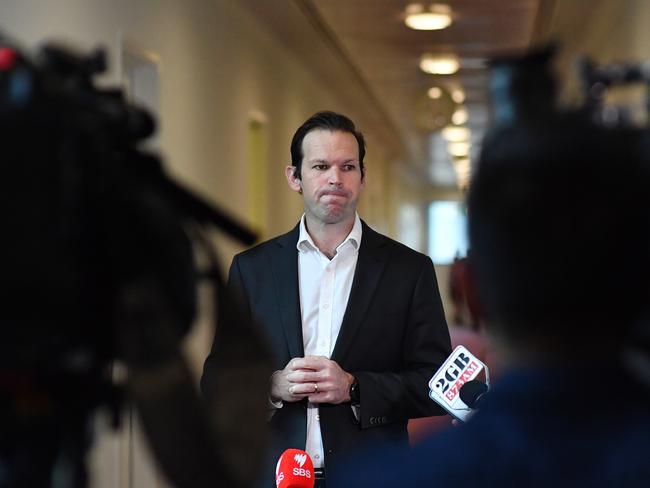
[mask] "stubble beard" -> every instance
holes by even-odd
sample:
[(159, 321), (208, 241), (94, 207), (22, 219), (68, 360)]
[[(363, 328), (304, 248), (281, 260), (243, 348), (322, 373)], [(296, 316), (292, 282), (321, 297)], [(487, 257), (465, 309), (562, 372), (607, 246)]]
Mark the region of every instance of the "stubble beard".
[(317, 222), (328, 225), (338, 224), (344, 221), (353, 215), (356, 207), (353, 203), (351, 206), (349, 201), (347, 205), (336, 205), (321, 203), (319, 203), (314, 207), (306, 209), (313, 219)]
[(319, 207), (321, 220), (324, 224), (337, 224), (346, 221), (354, 215), (356, 208), (356, 202), (349, 201), (344, 205), (323, 204)]

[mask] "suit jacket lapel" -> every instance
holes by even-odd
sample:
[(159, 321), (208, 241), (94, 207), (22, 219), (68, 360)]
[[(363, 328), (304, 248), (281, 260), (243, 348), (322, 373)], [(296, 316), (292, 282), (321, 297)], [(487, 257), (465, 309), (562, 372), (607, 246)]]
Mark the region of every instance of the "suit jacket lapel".
[(338, 337), (331, 359), (340, 363), (346, 356), (352, 344), (362, 320), (367, 311), (384, 269), (387, 257), (388, 248), (385, 244), (385, 237), (372, 230), (362, 221), (363, 230), (360, 249), (354, 277), (346, 310)]
[(289, 353), (292, 358), (304, 356), (298, 282), (298, 259), (296, 246), (299, 233), (299, 225), (290, 232), (276, 239), (277, 247), (270, 259), (272, 271), (275, 281), (275, 289), (279, 305), (280, 317), (286, 340)]

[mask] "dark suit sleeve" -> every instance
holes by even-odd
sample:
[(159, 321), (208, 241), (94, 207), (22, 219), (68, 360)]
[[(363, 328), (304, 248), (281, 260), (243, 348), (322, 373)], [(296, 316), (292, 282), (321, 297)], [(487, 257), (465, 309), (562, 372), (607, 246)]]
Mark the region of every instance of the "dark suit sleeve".
[(235, 256), (230, 267), (227, 285), (227, 290), (229, 298), (233, 300), (240, 312), (248, 322), (252, 321), (251, 313), (247, 295), (245, 291), (240, 265), (239, 256)]
[[(432, 262), (429, 258), (421, 255), (419, 276), (416, 269), (413, 274), (417, 276), (405, 318), (402, 343), (397, 347), (401, 348), (400, 369), (393, 371), (366, 371), (352, 372), (359, 382), (361, 397), (360, 422), (362, 428), (374, 427), (419, 417), (445, 414), (444, 410), (428, 397), (428, 381), (451, 352), (450, 338), (443, 310)], [(395, 294), (398, 300), (399, 295), (396, 289)], [(409, 269), (403, 271), (408, 274)]]
[(244, 290), (238, 263), (238, 258), (236, 255), (231, 265), (227, 284), (225, 289), (219, 291), (227, 296), (219, 298), (223, 309), (219, 312), (219, 324), (217, 324), (218, 331), (216, 331), (211, 348), (211, 352), (206, 361), (204, 367), (203, 375), (201, 379), (201, 388), (204, 394), (208, 396), (211, 394), (211, 387), (216, 383), (210, 379), (215, 373), (217, 366), (219, 350), (223, 345), (221, 339), (222, 335), (239, 334), (243, 337), (247, 335), (247, 329), (252, 328), (252, 321)]
[(217, 301), (218, 321), (210, 354), (205, 362), (201, 382), (201, 388), (215, 431), (216, 438), (221, 446), (228, 447), (221, 451), (227, 463), (248, 484), (255, 478), (255, 470), (250, 467), (257, 467), (261, 462), (256, 457), (261, 459), (265, 450), (268, 379), (272, 371), (270, 355), (253, 326), (249, 308), (243, 300), (236, 258), (231, 267), (228, 286), (218, 292), (222, 294)]

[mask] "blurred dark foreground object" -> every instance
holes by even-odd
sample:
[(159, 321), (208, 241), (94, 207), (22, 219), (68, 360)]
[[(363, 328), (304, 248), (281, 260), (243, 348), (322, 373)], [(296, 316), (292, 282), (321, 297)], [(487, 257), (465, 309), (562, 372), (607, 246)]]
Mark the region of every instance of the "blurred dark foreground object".
[[(328, 481), (338, 488), (461, 486), (504, 487), (615, 487), (646, 483), (650, 476), (650, 378), (647, 310), (650, 269), (650, 196), (648, 192), (650, 152), (648, 127), (620, 118), (615, 124), (601, 98), (586, 97), (583, 106), (573, 109), (559, 106), (550, 67), (553, 50), (547, 48), (527, 55), (501, 59), (491, 63), (495, 122), (483, 145), (480, 160), (470, 186), (468, 201), (469, 232), (472, 270), (488, 336), (499, 348), (501, 376), (481, 401), (480, 408), (467, 423), (434, 436), (409, 451), (387, 448), (350, 461), (346, 471), (328, 473)], [(600, 84), (627, 83), (626, 77), (608, 77), (621, 71), (590, 67)], [(631, 79), (648, 84), (650, 77), (630, 65)]]
[[(269, 366), (266, 353), (249, 324), (242, 320), (235, 331), (217, 328), (218, 381), (206, 401), (201, 401), (179, 345), (195, 318), (197, 284), (202, 277), (213, 281), (217, 314), (238, 314), (226, 292), (217, 263), (204, 231), (217, 227), (247, 245), (255, 239), (250, 232), (167, 177), (158, 158), (137, 148), (139, 143), (155, 131), (151, 115), (126, 103), (120, 90), (98, 88), (91, 78), (105, 69), (102, 51), (85, 56), (48, 44), (32, 59), (0, 38), (0, 108), (2, 264), (0, 320), (0, 487), (85, 487), (88, 479), (83, 459), (92, 440), (91, 420), (98, 407), (110, 407), (117, 426), (123, 401), (121, 389), (112, 382), (111, 370), (116, 361), (127, 364), (126, 391), (138, 410), (154, 454), (171, 482), (180, 487), (248, 486), (264, 447), (265, 405)], [(207, 256), (208, 265), (199, 269), (196, 251)]]
[[(650, 107), (650, 71), (647, 63), (621, 63), (599, 66), (584, 58), (577, 63), (583, 92), (582, 104), (572, 109), (560, 104), (551, 64), (557, 48), (549, 46), (522, 56), (504, 57), (491, 62), (491, 88), (495, 123), (484, 141), (467, 206), (474, 206), (470, 220), (470, 238), (474, 255), (472, 261), (481, 308), (489, 322), (500, 324), (500, 333), (513, 342), (536, 335), (543, 344), (556, 338), (568, 353), (588, 338), (590, 350), (601, 346), (620, 364), (631, 364), (627, 357), (643, 343), (646, 358), (650, 358), (648, 309), (650, 276), (648, 236), (650, 229), (650, 125), (626, 117), (627, 109), (605, 102), (608, 88), (636, 84), (645, 85), (646, 98), (639, 103), (646, 112)], [(638, 361), (631, 372), (639, 378), (650, 377), (649, 361), (643, 368)]]

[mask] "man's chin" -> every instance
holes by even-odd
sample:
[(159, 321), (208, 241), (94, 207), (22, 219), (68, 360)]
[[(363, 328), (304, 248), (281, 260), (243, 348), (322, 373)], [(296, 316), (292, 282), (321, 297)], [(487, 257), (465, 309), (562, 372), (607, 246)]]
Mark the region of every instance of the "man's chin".
[(337, 212), (332, 212), (330, 211), (323, 215), (321, 219), (323, 223), (328, 224), (337, 224), (342, 222), (348, 217), (345, 213), (341, 211)]
[(332, 224), (338, 224), (354, 217), (355, 213), (354, 209), (351, 210), (345, 206), (333, 205), (328, 205), (313, 209), (316, 211), (311, 214), (317, 221), (327, 225)]

